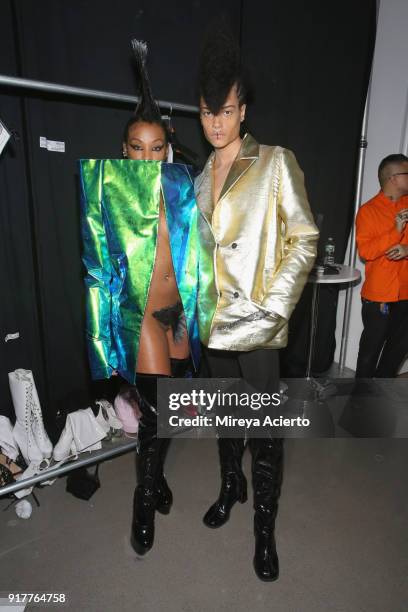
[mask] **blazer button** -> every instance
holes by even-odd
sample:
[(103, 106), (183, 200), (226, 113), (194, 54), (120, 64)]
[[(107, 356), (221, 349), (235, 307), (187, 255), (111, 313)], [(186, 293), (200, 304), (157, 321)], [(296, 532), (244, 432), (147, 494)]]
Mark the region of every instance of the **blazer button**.
[(234, 249), (238, 248), (237, 247), (237, 243), (233, 242), (235, 243), (232, 243), (231, 247)]
[(239, 293), (238, 292), (234, 292), (234, 298), (238, 298), (239, 297)]

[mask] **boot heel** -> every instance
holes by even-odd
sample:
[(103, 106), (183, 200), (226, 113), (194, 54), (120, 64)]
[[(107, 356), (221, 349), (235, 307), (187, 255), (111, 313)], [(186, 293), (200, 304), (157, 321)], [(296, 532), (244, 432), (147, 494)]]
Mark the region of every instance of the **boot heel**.
[(246, 484), (244, 484), (238, 501), (241, 503), (241, 504), (246, 502), (248, 498), (247, 493), (247, 488)]
[(171, 506), (170, 506), (167, 504), (163, 504), (156, 507), (156, 511), (157, 511), (163, 515), (168, 515), (170, 512)]
[[(158, 482), (156, 491), (157, 489), (158, 498), (156, 506), (156, 510), (160, 513), (164, 515), (168, 515), (171, 509), (173, 501), (173, 497), (171, 489), (169, 487), (164, 475), (162, 474)], [(162, 464), (160, 465), (161, 469), (162, 469)]]

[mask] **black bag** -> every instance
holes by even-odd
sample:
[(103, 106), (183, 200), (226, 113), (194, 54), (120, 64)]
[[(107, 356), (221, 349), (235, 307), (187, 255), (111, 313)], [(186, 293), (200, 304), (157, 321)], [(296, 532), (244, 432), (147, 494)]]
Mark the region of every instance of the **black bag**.
[(94, 474), (88, 472), (87, 468), (83, 467), (77, 469), (71, 472), (67, 477), (66, 490), (68, 492), (80, 499), (89, 500), (92, 496), (100, 487), (100, 482), (98, 474), (99, 464), (96, 467)]

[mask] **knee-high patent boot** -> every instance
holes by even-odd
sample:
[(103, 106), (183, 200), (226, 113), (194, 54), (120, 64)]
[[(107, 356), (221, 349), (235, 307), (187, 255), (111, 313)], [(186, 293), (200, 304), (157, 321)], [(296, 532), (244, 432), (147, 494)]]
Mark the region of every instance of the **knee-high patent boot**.
[(160, 457), (160, 441), (156, 436), (156, 426), (144, 425), (140, 421), (139, 435), (138, 480), (134, 495), (132, 528), (131, 537), (131, 543), (135, 551), (140, 555), (144, 555), (150, 550), (153, 545), (154, 539), (154, 515), (158, 498), (156, 483), (157, 474)]
[[(169, 513), (173, 502), (173, 496), (164, 474), (164, 463), (170, 443), (170, 439), (161, 439), (160, 454), (160, 461), (157, 478), (157, 484), (158, 498), (156, 510), (165, 515)], [(185, 378), (187, 373), (191, 367), (191, 359), (189, 357), (185, 359), (170, 358), (171, 368), (171, 376), (174, 378)]]
[(273, 581), (277, 579), (279, 574), (279, 563), (276, 550), (275, 535), (275, 521), (277, 513), (283, 474), (283, 440), (275, 438), (267, 439), (251, 439), (249, 443), (251, 448), (252, 456), (252, 473), (254, 496), (254, 508), (255, 512), (254, 519), (255, 546), (254, 567), (257, 576), (264, 581)]
[(228, 521), (232, 507), (238, 501), (243, 504), (247, 499), (247, 482), (241, 467), (244, 444), (244, 439), (219, 438), (218, 443), (221, 472), (221, 488), (219, 496), (217, 500), (208, 510), (203, 519), (204, 524), (211, 528), (217, 528), (223, 525)]
[(154, 540), (154, 516), (158, 500), (157, 479), (160, 463), (160, 451), (162, 440), (157, 437), (157, 422), (156, 407), (151, 400), (154, 400), (157, 377), (144, 375), (138, 375), (138, 402), (142, 415), (139, 425), (139, 449), (137, 465), (138, 481), (134, 494), (132, 527), (131, 532), (131, 543), (135, 551), (140, 555), (144, 555), (152, 548)]
[(164, 438), (166, 439), (160, 439), (159, 463), (157, 477), (157, 485), (156, 485), (158, 496), (156, 510), (162, 514), (169, 514), (173, 501), (173, 496), (164, 474), (164, 463), (170, 443), (170, 439)]

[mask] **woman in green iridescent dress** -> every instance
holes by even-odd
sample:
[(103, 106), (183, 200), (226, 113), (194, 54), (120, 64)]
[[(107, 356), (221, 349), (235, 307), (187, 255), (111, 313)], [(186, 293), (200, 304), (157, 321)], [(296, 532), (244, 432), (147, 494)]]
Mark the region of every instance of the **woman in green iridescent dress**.
[(169, 143), (167, 130), (151, 92), (145, 66), (147, 47), (138, 41), (132, 41), (141, 82), (140, 100), (135, 112), (126, 125), (123, 142), (123, 160), (81, 160), (83, 215), (84, 260), (87, 269), (87, 336), (92, 378), (108, 378), (113, 375), (121, 375), (129, 383), (127, 394), (137, 404), (142, 414), (139, 425), (138, 482), (134, 496), (131, 543), (138, 555), (143, 555), (153, 546), (155, 510), (167, 515), (172, 505), (172, 494), (162, 470), (170, 440), (157, 437), (157, 379), (165, 377), (184, 377), (198, 367), (199, 343), (196, 311), (198, 266), (197, 243), (197, 215), (193, 181), (187, 166), (166, 163)]

